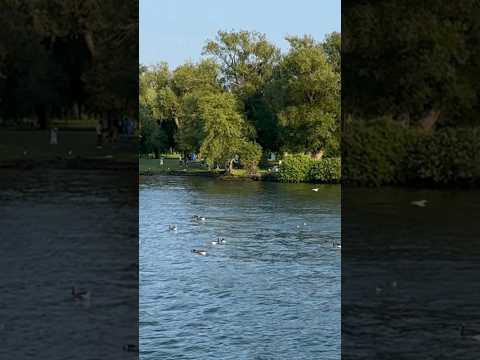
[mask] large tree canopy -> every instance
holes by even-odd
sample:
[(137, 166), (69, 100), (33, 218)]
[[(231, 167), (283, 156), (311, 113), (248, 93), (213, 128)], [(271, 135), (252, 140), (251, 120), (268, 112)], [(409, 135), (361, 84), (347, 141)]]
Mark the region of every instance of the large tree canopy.
[[(267, 40), (265, 35), (254, 32), (226, 32), (220, 31), (215, 41), (208, 41), (204, 49), (205, 59), (197, 63), (186, 63), (171, 71), (166, 64), (141, 68), (140, 83), (140, 106), (144, 108), (145, 120), (168, 132), (162, 137), (157, 129), (151, 136), (158, 144), (157, 148), (162, 148), (161, 142), (173, 138), (173, 148), (184, 153), (191, 152), (199, 153), (212, 164), (228, 163), (231, 169), (233, 159), (237, 159), (246, 166), (254, 166), (258, 161), (262, 151), (283, 151), (316, 154), (338, 155), (340, 131), (340, 35), (332, 32), (321, 43), (308, 36), (287, 38), (290, 45), (289, 51), (285, 54)], [(164, 123), (174, 124), (173, 128), (166, 129)]]
[(0, 116), (9, 120), (37, 114), (42, 126), (46, 126), (47, 117), (60, 117), (69, 112), (75, 112), (77, 117), (82, 110), (90, 112), (111, 112), (130, 111), (132, 115), (137, 113), (137, 104), (138, 78), (136, 73), (138, 54), (138, 2), (133, 0), (84, 0), (2, 0), (0, 47), (0, 100), (3, 104)]
[(343, 85), (347, 90), (343, 96), (343, 110), (347, 114), (368, 118), (389, 114), (396, 118), (410, 119), (413, 124), (432, 111), (442, 113), (444, 121), (459, 123), (477, 121), (479, 111), (477, 94), (480, 87), (476, 77), (471, 74), (479, 74), (479, 29), (478, 20), (480, 13), (480, 8), (477, 0), (448, 1), (435, 0), (417, 1), (412, 0), (400, 1), (387, 0), (365, 2), (347, 1), (342, 4), (343, 34), (343, 70), (342, 75)]

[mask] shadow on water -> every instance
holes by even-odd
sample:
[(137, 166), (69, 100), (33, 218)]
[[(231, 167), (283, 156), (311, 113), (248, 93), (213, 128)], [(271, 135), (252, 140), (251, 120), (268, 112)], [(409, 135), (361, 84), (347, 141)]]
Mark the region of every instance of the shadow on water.
[[(169, 177), (160, 176), (143, 178), (140, 185), (140, 332), (141, 354), (143, 359), (169, 358), (174, 359), (340, 359), (340, 253), (331, 243), (340, 241), (340, 187), (327, 185), (314, 193), (309, 185), (284, 185), (276, 183), (224, 181), (216, 179)], [(207, 250), (208, 256), (197, 256), (191, 253), (192, 248)], [(225, 237), (226, 245), (211, 245), (219, 237)], [(206, 221), (194, 221), (192, 215), (204, 216)], [(168, 231), (168, 224), (177, 224), (177, 231)]]
[[(478, 226), (480, 219), (480, 191), (395, 189), (391, 188), (369, 190), (346, 188), (343, 192), (342, 217), (343, 245), (342, 250), (342, 354), (347, 359), (397, 358), (404, 359), (433, 358), (477, 359), (480, 343), (470, 338), (460, 336), (460, 327), (463, 322), (469, 328), (480, 328), (480, 281), (480, 240)], [(410, 202), (422, 199), (428, 200), (426, 207), (413, 206)]]
[[(132, 181), (135, 177), (128, 173), (115, 173), (87, 171), (61, 171), (57, 170), (27, 171), (2, 170), (0, 181), (0, 251), (2, 258), (0, 265), (0, 281), (2, 294), (0, 298), (0, 333), (2, 340), (0, 348), (0, 358), (13, 358), (84, 359), (117, 359), (125, 356), (122, 345), (137, 342), (138, 305), (138, 241), (137, 184)], [(71, 286), (91, 291), (90, 301), (75, 301), (71, 294)]]

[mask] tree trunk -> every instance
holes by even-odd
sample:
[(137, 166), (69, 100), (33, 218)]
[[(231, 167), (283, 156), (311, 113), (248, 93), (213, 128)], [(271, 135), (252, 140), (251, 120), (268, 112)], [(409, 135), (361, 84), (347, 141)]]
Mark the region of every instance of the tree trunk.
[(234, 159), (232, 159), (228, 161), (226, 165), (227, 174), (230, 175), (234, 174), (233, 173), (233, 165)]
[(421, 128), (426, 131), (431, 131), (438, 120), (440, 115), (441, 111), (433, 110), (431, 110), (428, 115), (421, 119), (419, 123)]
[(315, 160), (321, 160), (324, 154), (324, 150), (319, 150), (313, 153), (312, 154), (312, 158)]

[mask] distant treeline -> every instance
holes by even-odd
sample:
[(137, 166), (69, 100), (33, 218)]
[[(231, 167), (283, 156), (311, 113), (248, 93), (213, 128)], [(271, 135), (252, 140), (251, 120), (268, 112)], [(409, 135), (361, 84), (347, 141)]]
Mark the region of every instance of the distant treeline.
[(129, 112), (132, 116), (137, 114), (138, 70), (138, 1), (134, 0), (2, 0), (0, 18), (0, 120), (14, 124), (24, 118), (35, 118), (43, 129), (51, 118), (59, 119), (67, 117), (81, 118), (83, 114), (107, 114)]
[(141, 153), (158, 153), (171, 150), (199, 154), (210, 163), (231, 166), (233, 159), (238, 158), (245, 164), (256, 165), (263, 153), (272, 152), (305, 153), (314, 158), (340, 156), (340, 99), (341, 37), (339, 33), (329, 34), (322, 42), (307, 36), (286, 38), (290, 46), (288, 52), (283, 53), (262, 34), (248, 31), (229, 32), (219, 31), (215, 40), (206, 41), (203, 51), (204, 58), (199, 63), (187, 63), (170, 70), (166, 62), (151, 67), (140, 66), (140, 115), (142, 130)]

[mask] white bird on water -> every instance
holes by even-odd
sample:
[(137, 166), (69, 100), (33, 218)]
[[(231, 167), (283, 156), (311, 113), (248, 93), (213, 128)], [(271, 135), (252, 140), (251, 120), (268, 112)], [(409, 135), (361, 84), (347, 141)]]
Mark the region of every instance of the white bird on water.
[(426, 205), (428, 201), (426, 200), (415, 200), (417, 201), (412, 201), (411, 204), (412, 205), (420, 207), (426, 207)]
[(313, 188), (312, 190), (316, 192), (320, 191), (319, 190), (319, 188)]

